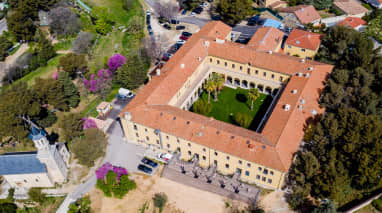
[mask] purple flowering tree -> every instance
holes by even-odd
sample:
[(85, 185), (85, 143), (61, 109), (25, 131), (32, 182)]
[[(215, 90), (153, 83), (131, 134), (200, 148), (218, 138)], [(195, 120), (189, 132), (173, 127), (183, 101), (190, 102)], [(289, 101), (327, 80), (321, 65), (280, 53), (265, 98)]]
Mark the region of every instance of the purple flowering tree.
[(126, 57), (122, 56), (124, 55), (118, 54), (114, 54), (113, 56), (109, 58), (108, 62), (108, 66), (109, 70), (111, 70), (113, 72), (115, 71), (124, 64), (126, 63)]
[(108, 162), (104, 164), (97, 170), (96, 171), (96, 175), (97, 179), (104, 179), (107, 173), (110, 171), (114, 172), (117, 176), (118, 181), (122, 175), (128, 175), (128, 173), (126, 169), (121, 167), (114, 166)]
[(55, 71), (57, 72), (53, 73), (52, 77), (54, 80), (58, 80), (58, 71)]
[(83, 127), (84, 131), (85, 129), (94, 128), (98, 128), (95, 121), (92, 119), (88, 118), (84, 118), (82, 119), (83, 121)]
[(83, 79), (84, 86), (91, 92), (100, 94), (101, 97), (105, 100), (107, 95), (110, 93), (111, 88), (112, 76), (112, 72), (108, 69), (102, 69), (97, 72), (97, 75), (93, 74), (92, 73), (89, 79)]

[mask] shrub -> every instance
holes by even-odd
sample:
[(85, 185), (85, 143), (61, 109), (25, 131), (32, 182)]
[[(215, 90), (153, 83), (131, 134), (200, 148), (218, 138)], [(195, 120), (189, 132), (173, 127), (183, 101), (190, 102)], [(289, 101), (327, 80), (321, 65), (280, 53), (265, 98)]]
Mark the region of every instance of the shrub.
[(242, 127), (247, 128), (250, 126), (252, 119), (248, 114), (244, 113), (242, 113), (238, 112), (235, 116), (234, 119), (236, 123)]
[[(114, 171), (114, 168), (113, 170), (109, 170), (106, 175), (106, 176), (103, 175), (104, 171), (96, 170), (99, 172), (97, 173), (96, 174), (99, 179), (98, 178), (96, 187), (102, 191), (103, 191), (104, 195), (108, 197), (112, 197), (112, 196), (120, 199), (124, 197), (129, 191), (134, 189), (137, 187), (135, 182), (134, 181), (129, 179), (127, 174), (122, 174), (121, 176), (118, 172), (120, 171)], [(109, 169), (111, 164), (106, 164), (102, 167)], [(127, 172), (125, 169), (121, 168), (120, 172), (121, 171), (123, 170)], [(100, 177), (105, 176), (102, 178)]]
[(199, 114), (206, 115), (208, 115), (212, 110), (212, 105), (211, 103), (207, 103), (207, 101), (201, 99), (197, 101), (196, 101), (193, 106), (193, 111)]
[(382, 211), (382, 196), (377, 199), (373, 201), (371, 202), (373, 203), (371, 203), (373, 207), (377, 209), (378, 211)]
[(45, 198), (45, 193), (44, 195), (41, 191), (41, 188), (31, 188), (28, 193), (28, 195), (31, 200), (40, 204), (44, 202)]
[(162, 212), (163, 207), (164, 207), (168, 200), (167, 195), (164, 193), (156, 193), (153, 198), (154, 206), (158, 208), (159, 208), (159, 212)]

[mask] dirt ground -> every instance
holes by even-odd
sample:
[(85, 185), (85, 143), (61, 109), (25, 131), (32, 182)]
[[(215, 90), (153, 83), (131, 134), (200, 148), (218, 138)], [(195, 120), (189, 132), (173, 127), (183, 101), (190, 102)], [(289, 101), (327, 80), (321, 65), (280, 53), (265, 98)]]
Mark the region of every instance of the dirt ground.
[(153, 212), (153, 205), (152, 198), (155, 193), (164, 192), (168, 197), (168, 202), (166, 206), (163, 210), (163, 213), (178, 213), (182, 212), (189, 213), (201, 213), (205, 212), (222, 213), (226, 213), (225, 202), (227, 198), (208, 192), (197, 189), (175, 182), (169, 180), (158, 176), (150, 177), (143, 175), (134, 174), (132, 177), (136, 180), (138, 188), (136, 190), (129, 192), (123, 199), (105, 198), (99, 189), (94, 189), (89, 193), (92, 201), (92, 208), (95, 213), (107, 213), (111, 212), (116, 213), (145, 212)]
[(284, 197), (284, 192), (278, 191), (280, 192), (274, 191), (260, 198), (260, 206), (268, 213), (292, 213), (293, 211), (289, 209), (288, 204), (285, 200)]

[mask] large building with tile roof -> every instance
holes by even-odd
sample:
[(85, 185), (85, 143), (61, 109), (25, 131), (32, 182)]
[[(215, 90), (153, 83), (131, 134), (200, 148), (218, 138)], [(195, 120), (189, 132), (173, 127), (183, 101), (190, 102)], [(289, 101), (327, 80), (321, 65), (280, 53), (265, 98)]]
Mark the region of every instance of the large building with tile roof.
[[(264, 187), (276, 189), (281, 188), (284, 178), (292, 163), (294, 153), (298, 150), (308, 120), (325, 111), (317, 104), (326, 79), (333, 66), (270, 51), (260, 51), (250, 46), (230, 42), (231, 28), (221, 22), (209, 22), (197, 33), (192, 36), (151, 80), (122, 111), (120, 115), (122, 127), (127, 141), (139, 144), (148, 148), (172, 153), (178, 151), (182, 160), (198, 159), (199, 166), (206, 167), (215, 166), (220, 173), (229, 175), (239, 173), (240, 179), (245, 182), (254, 183)], [(219, 73), (224, 77), (226, 86), (235, 88), (239, 87), (244, 89), (257, 88), (262, 92), (273, 96), (273, 101), (266, 114), (262, 119), (256, 132), (188, 111), (202, 92), (204, 84), (212, 73)]]

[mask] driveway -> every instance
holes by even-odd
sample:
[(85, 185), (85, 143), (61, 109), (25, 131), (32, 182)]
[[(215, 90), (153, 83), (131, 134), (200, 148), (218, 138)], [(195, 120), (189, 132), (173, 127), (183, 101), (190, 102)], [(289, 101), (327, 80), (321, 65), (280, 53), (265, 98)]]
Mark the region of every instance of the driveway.
[[(137, 171), (137, 166), (145, 152), (144, 148), (125, 141), (123, 134), (122, 128), (119, 121), (116, 119), (111, 125), (108, 131), (109, 134), (107, 150), (103, 162), (104, 163), (108, 162), (114, 165), (123, 167), (127, 169), (130, 173)], [(57, 211), (57, 213), (66, 213), (70, 204), (91, 190), (96, 184), (97, 180), (95, 174), (84, 183), (80, 185), (71, 193), (67, 195), (67, 196)], [(116, 104), (114, 109), (120, 111), (124, 105), (125, 105), (129, 102), (121, 104), (123, 105)]]

